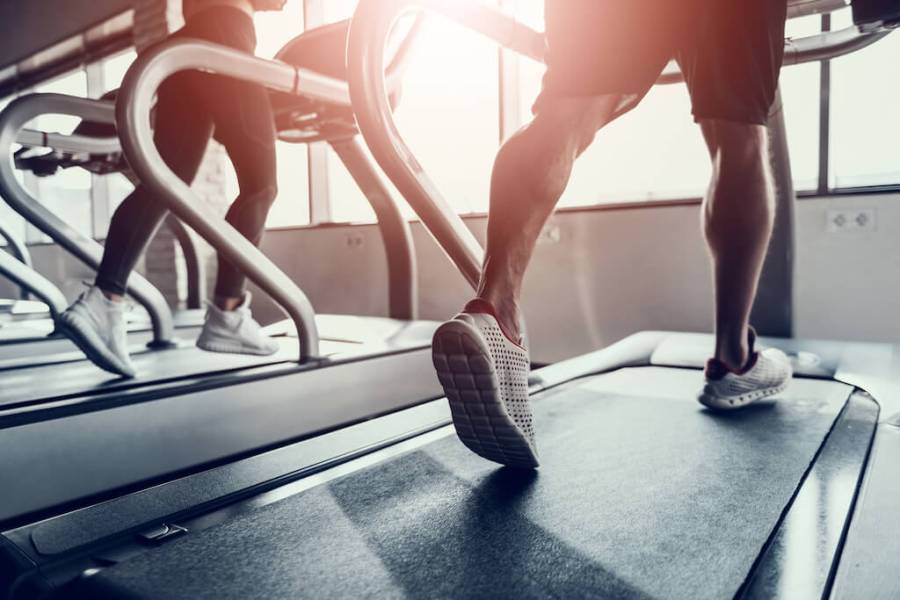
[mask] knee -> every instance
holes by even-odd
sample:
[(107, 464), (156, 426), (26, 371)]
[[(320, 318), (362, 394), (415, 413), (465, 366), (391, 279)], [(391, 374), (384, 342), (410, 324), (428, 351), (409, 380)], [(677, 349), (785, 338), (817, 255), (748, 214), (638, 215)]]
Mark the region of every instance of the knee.
[[(560, 99), (557, 101), (545, 103), (532, 121), (521, 129), (505, 143), (498, 154), (495, 169), (504, 172), (509, 168), (516, 172), (516, 176), (544, 173), (549, 165), (572, 162), (591, 145), (598, 131), (608, 120), (608, 114), (604, 111), (598, 111), (589, 99)], [(528, 169), (523, 174), (522, 165), (528, 165)]]
[(574, 157), (580, 156), (593, 142), (598, 132), (602, 128), (612, 119), (620, 98), (616, 96), (604, 96), (602, 97), (570, 98), (556, 98), (544, 103), (528, 128), (535, 130), (546, 145), (557, 152), (566, 151)]
[(701, 121), (701, 126), (711, 155), (716, 173), (724, 177), (747, 175), (765, 175), (768, 162), (767, 135), (765, 127), (759, 125), (738, 123), (718, 120)]
[(253, 203), (259, 206), (265, 207), (267, 209), (272, 205), (277, 197), (278, 193), (277, 185), (274, 183), (267, 183), (267, 184), (259, 186), (249, 195), (253, 200)]

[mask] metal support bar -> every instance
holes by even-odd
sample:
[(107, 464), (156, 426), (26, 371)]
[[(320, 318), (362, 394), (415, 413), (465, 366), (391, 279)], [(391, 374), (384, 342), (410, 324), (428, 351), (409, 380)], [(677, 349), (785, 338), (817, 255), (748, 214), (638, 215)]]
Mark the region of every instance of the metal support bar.
[(187, 289), (186, 309), (202, 309), (206, 300), (206, 271), (204, 262), (201, 256), (196, 234), (188, 228), (171, 213), (166, 217), (165, 224), (177, 240), (181, 249), (186, 269)]
[(760, 279), (751, 319), (759, 334), (765, 336), (791, 338), (794, 332), (793, 322), (795, 235), (795, 196), (782, 99), (780, 90), (769, 117), (768, 130), (769, 152), (776, 195), (774, 229)]
[(147, 186), (183, 221), (232, 262), (286, 310), (296, 325), (300, 349), (299, 362), (306, 362), (319, 356), (319, 340), (312, 305), (300, 288), (245, 237), (196, 199), (195, 193), (167, 167), (155, 146), (149, 118), (152, 101), (160, 85), (169, 77), (177, 72), (194, 69), (216, 73), (259, 84), (284, 92), (300, 94), (335, 103), (350, 103), (346, 83), (283, 63), (261, 59), (232, 49), (204, 42), (169, 40), (140, 55), (127, 72), (120, 91), (116, 108), (118, 130), (126, 157), (143, 184)]
[[(0, 236), (6, 241), (9, 254), (27, 267), (32, 268), (32, 262), (30, 254), (25, 243), (11, 232), (0, 222)], [(25, 286), (21, 286), (20, 291), (20, 298), (26, 301), (29, 297), (29, 289)]]
[[(53, 113), (70, 115), (106, 123), (114, 122), (113, 107), (109, 103), (56, 94), (34, 94), (17, 98), (0, 113), (0, 193), (11, 207), (28, 221), (54, 240), (59, 245), (95, 271), (99, 268), (104, 248), (92, 239), (79, 232), (43, 206), (17, 182), (13, 168), (12, 145), (16, 143), (25, 124), (41, 114)], [(174, 330), (172, 313), (163, 296), (151, 283), (135, 272), (129, 278), (127, 290), (149, 313), (153, 329), (154, 338), (150, 345), (163, 347), (171, 345)], [(55, 136), (45, 136), (49, 139), (63, 141)]]
[(359, 136), (330, 144), (366, 197), (375, 212), (387, 259), (389, 278), (389, 315), (396, 319), (413, 320), (418, 318), (418, 290), (415, 254), (411, 229), (393, 198), (366, 155)]
[(5, 252), (0, 252), (0, 274), (16, 284), (24, 291), (26, 290), (47, 305), (55, 322), (59, 314), (67, 308), (67, 300), (57, 286), (45, 278), (27, 264), (19, 260), (14, 256)]
[[(53, 132), (49, 133), (30, 129), (23, 128), (17, 134), (15, 142), (24, 146), (35, 147), (46, 147), (63, 152), (75, 154), (111, 154), (120, 152), (120, 144), (118, 138), (114, 137), (102, 138), (73, 134), (67, 135)], [(104, 122), (113, 116), (113, 104), (102, 102), (109, 107), (105, 113)], [(55, 97), (79, 100), (84, 100), (73, 96), (67, 96), (59, 94), (51, 94)], [(22, 98), (28, 98), (32, 96), (52, 96), (50, 94), (34, 94)], [(100, 101), (87, 100), (87, 102), (100, 103)], [(73, 105), (72, 110), (81, 110)]]

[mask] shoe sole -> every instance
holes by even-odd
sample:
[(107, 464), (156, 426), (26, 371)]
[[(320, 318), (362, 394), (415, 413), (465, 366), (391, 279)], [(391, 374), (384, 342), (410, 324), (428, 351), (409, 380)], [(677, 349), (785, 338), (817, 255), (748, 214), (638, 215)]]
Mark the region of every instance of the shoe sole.
[(487, 347), (476, 328), (462, 321), (454, 320), (443, 324), (437, 329), (433, 337), (432, 356), (434, 366), (449, 403), (454, 426), (459, 438), (465, 446), (483, 458), (515, 468), (534, 469), (539, 463), (536, 454), (524, 434), (511, 418), (498, 393), (499, 380)]
[(62, 313), (59, 319), (58, 326), (61, 332), (73, 342), (85, 355), (88, 359), (98, 367), (112, 374), (132, 379), (136, 373), (122, 367), (119, 360), (111, 353), (103, 351), (105, 344), (91, 328), (82, 328), (76, 320), (66, 313)]
[(780, 393), (786, 390), (789, 380), (777, 386), (763, 389), (734, 397), (718, 396), (703, 393), (698, 397), (698, 401), (703, 405), (711, 409), (721, 411), (727, 411), (738, 410), (746, 407), (755, 402)]
[(234, 346), (223, 343), (211, 342), (203, 342), (198, 339), (196, 346), (202, 350), (218, 353), (229, 354), (237, 354), (261, 356), (270, 356), (276, 354), (279, 349), (277, 348), (271, 352), (267, 351), (262, 351), (242, 346)]

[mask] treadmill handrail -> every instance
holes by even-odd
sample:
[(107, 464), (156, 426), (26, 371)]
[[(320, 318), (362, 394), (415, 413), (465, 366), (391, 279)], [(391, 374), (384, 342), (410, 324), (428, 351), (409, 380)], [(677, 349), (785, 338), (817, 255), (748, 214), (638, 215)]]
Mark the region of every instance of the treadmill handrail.
[[(120, 155), (122, 151), (119, 137), (97, 137), (73, 133), (65, 134), (25, 128), (18, 134), (17, 143), (29, 147), (46, 147), (53, 151), (77, 155)], [(174, 216), (170, 214), (164, 221), (165, 225), (172, 233), (182, 250), (182, 255), (185, 262), (187, 281), (187, 290), (186, 309), (202, 309), (206, 301), (206, 271), (195, 234)], [(133, 179), (132, 183), (137, 185), (138, 181), (126, 174), (126, 178)], [(106, 101), (114, 112), (114, 102)], [(0, 227), (0, 236), (5, 237)]]
[(149, 118), (152, 102), (161, 84), (175, 73), (187, 70), (202, 70), (256, 83), (284, 92), (300, 94), (334, 103), (349, 105), (349, 94), (346, 83), (303, 69), (298, 69), (284, 63), (257, 58), (252, 55), (210, 43), (190, 40), (169, 40), (139, 55), (126, 73), (116, 105), (117, 126), (126, 158), (138, 177), (183, 221), (245, 273), (255, 283), (286, 310), (296, 325), (300, 350), (299, 361), (303, 363), (319, 357), (319, 341), (313, 306), (302, 290), (263, 253), (235, 229), (195, 198), (195, 192), (168, 168), (155, 146)]
[[(544, 35), (520, 23), (500, 10), (475, 0), (360, 0), (351, 23), (348, 44), (348, 72), (351, 96), (360, 130), (376, 160), (421, 219), (428, 230), (470, 284), (477, 286), (480, 275), (483, 250), (460, 217), (447, 202), (424, 171), (398, 131), (387, 97), (383, 65), (386, 41), (394, 24), (407, 12), (429, 10), (442, 15), (493, 40), (503, 47), (538, 61), (543, 60), (545, 50)], [(889, 34), (891, 30), (869, 32), (851, 28), (795, 39), (787, 38), (785, 48), (785, 65), (793, 65), (841, 56), (868, 46)], [(807, 3), (798, 3), (792, 15), (800, 16), (807, 10), (825, 11), (840, 8), (836, 0), (814, 0)], [(683, 81), (681, 72), (675, 69), (664, 72), (657, 83), (665, 84)]]
[[(119, 140), (115, 137), (101, 138), (87, 136), (76, 134), (63, 134), (55, 132), (47, 132), (26, 128), (20, 131), (16, 139), (16, 143), (30, 147), (46, 147), (57, 151), (75, 154), (114, 154), (121, 151)], [(115, 108), (112, 103), (108, 103), (111, 111)]]
[[(74, 228), (38, 202), (16, 179), (13, 164), (12, 149), (25, 125), (37, 116), (50, 113), (69, 115), (109, 123), (114, 122), (114, 108), (110, 103), (58, 94), (31, 94), (12, 101), (0, 114), (0, 194), (12, 208), (66, 250), (95, 271), (99, 268), (103, 252), (103, 246)], [(147, 311), (151, 320), (154, 338), (151, 344), (155, 346), (168, 346), (172, 344), (174, 325), (172, 313), (162, 293), (140, 274), (132, 273), (127, 284), (127, 290)]]

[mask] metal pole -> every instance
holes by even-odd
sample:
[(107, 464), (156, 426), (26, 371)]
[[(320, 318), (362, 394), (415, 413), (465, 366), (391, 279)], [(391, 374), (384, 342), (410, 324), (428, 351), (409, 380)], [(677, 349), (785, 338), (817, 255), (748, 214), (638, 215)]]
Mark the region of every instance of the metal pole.
[(418, 289), (415, 254), (410, 226), (366, 155), (359, 137), (355, 137), (330, 144), (366, 197), (375, 212), (387, 259), (389, 276), (389, 313), (392, 318), (407, 320), (417, 319), (418, 309)]
[(203, 308), (206, 298), (206, 271), (203, 259), (201, 256), (196, 235), (172, 214), (166, 216), (165, 225), (172, 233), (178, 242), (181, 249), (186, 268), (187, 286), (186, 308), (191, 309)]
[(760, 279), (756, 299), (751, 315), (751, 320), (760, 335), (791, 338), (794, 332), (793, 320), (795, 235), (795, 195), (782, 100), (780, 90), (769, 118), (768, 129), (769, 151), (776, 196), (774, 229)]

